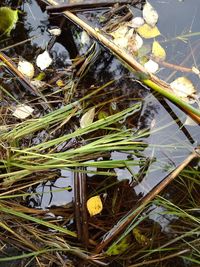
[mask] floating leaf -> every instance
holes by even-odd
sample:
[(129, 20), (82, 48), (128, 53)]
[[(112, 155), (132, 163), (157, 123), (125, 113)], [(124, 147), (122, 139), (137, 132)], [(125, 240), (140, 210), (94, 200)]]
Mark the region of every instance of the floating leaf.
[(158, 14), (157, 12), (152, 5), (148, 2), (147, 1), (143, 8), (143, 17), (147, 24), (151, 26), (152, 27), (154, 27), (156, 24), (158, 20)]
[(166, 53), (164, 49), (159, 43), (160, 42), (154, 41), (152, 47), (152, 54), (157, 58), (164, 60), (166, 57)]
[(89, 125), (93, 122), (95, 114), (95, 109), (94, 107), (92, 108), (85, 113), (82, 117), (80, 121), (80, 127), (83, 128), (87, 127)]
[(150, 60), (145, 63), (144, 66), (147, 71), (147, 72), (151, 73), (155, 73), (159, 68), (159, 65), (157, 63), (150, 59)]
[(158, 30), (157, 26), (153, 27), (153, 28), (147, 24), (144, 24), (144, 25), (138, 28), (137, 31), (142, 37), (147, 39), (156, 37), (160, 35), (160, 31)]
[(126, 25), (123, 25), (121, 26), (114, 31), (110, 33), (111, 36), (115, 39), (121, 38), (126, 36), (124, 35), (128, 34), (127, 33), (129, 29), (128, 28)]
[(19, 67), (17, 67), (20, 72), (26, 77), (30, 79), (32, 79), (34, 75), (34, 67), (30, 62), (23, 60), (21, 61), (19, 61), (18, 66)]
[(143, 24), (144, 26), (144, 19), (141, 17), (136, 17), (134, 18), (129, 22), (127, 24), (129, 27), (138, 28), (142, 26)]
[(186, 100), (188, 96), (192, 96), (191, 95), (196, 93), (196, 89), (195, 89), (193, 84), (192, 83), (188, 78), (184, 77), (179, 77), (171, 83), (170, 84), (171, 87), (176, 95), (182, 98), (186, 98)]
[(48, 30), (51, 35), (58, 36), (62, 33), (62, 30), (58, 27), (50, 29), (48, 29)]
[(110, 256), (114, 255), (118, 255), (121, 254), (127, 250), (130, 246), (131, 240), (130, 236), (127, 236), (124, 238), (116, 244), (115, 244), (110, 247), (109, 248), (106, 252), (106, 254)]
[(42, 70), (46, 69), (48, 67), (52, 64), (53, 61), (48, 52), (49, 51), (45, 51), (41, 54), (39, 54), (36, 60), (36, 65)]
[(13, 117), (14, 116), (20, 119), (24, 119), (31, 115), (33, 113), (34, 109), (27, 105), (21, 104), (23, 105), (18, 105), (13, 113)]
[(0, 10), (0, 31), (1, 33), (6, 35), (9, 36), (12, 29), (14, 29), (16, 24), (18, 20), (18, 10), (12, 10), (11, 8), (7, 7), (1, 7)]
[(133, 34), (131, 38), (129, 38), (128, 43), (128, 50), (132, 53), (133, 53), (137, 51), (142, 47), (143, 43), (143, 41), (141, 37), (136, 33), (137, 34)]
[(91, 216), (97, 215), (98, 214), (102, 211), (103, 207), (102, 202), (100, 196), (93, 196), (95, 197), (90, 197), (92, 198), (88, 199), (87, 204), (87, 208), (90, 215)]

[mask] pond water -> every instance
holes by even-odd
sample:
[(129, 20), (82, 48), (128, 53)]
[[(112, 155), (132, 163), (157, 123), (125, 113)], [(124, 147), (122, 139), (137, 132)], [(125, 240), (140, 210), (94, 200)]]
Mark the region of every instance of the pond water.
[[(125, 180), (132, 181), (134, 177), (140, 177), (140, 181), (132, 189), (139, 198), (144, 196), (161, 181), (189, 155), (200, 142), (199, 126), (196, 124), (192, 125), (184, 125), (187, 115), (169, 101), (163, 99), (148, 88), (141, 85), (129, 71), (100, 44), (96, 44), (96, 55), (93, 63), (79, 84), (74, 100), (84, 95), (94, 86), (100, 86), (112, 80), (115, 82), (105, 90), (103, 94), (92, 96), (89, 103), (97, 105), (105, 100), (109, 103), (102, 106), (102, 110), (111, 114), (135, 104), (138, 100), (142, 100), (142, 107), (136, 116), (130, 116), (125, 122), (121, 122), (120, 127), (131, 128), (133, 132), (133, 139), (143, 141), (146, 145), (142, 151), (133, 151), (133, 153), (126, 153), (122, 151), (112, 151), (107, 158), (111, 160), (121, 160), (132, 159), (141, 162), (138, 166), (127, 168), (115, 168), (116, 177), (114, 184)], [(49, 51), (54, 60), (52, 68), (47, 75), (52, 79), (54, 70), (68, 70), (72, 63), (73, 58), (84, 55), (92, 43), (92, 39), (85, 45), (80, 44), (82, 31), (70, 23), (63, 22), (61, 15), (49, 17), (40, 1), (27, 1), (22, 2), (20, 9), (24, 12), (20, 17), (20, 22), (12, 33), (11, 37), (0, 42), (0, 51), (4, 51), (11, 57), (22, 57), (31, 62), (35, 62), (36, 57), (40, 52), (49, 47)], [(194, 66), (199, 69), (200, 64), (199, 43), (200, 35), (195, 33), (199, 33), (200, 19), (199, 15), (200, 9), (200, 0), (155, 0), (151, 2), (159, 13), (158, 27), (162, 35), (158, 39), (166, 51), (167, 57), (165, 61), (171, 63), (171, 68), (161, 66), (157, 75), (162, 79), (169, 82), (180, 76), (187, 76), (195, 85), (200, 94), (200, 86), (199, 77), (193, 73), (180, 72), (173, 68), (173, 64), (190, 68)], [(45, 209), (51, 206), (58, 206), (70, 203), (74, 197), (73, 174), (70, 170), (61, 169), (54, 183), (48, 182), (34, 187), (34, 193), (40, 196), (29, 198), (29, 206)], [(87, 11), (77, 14), (91, 25), (99, 26), (98, 20), (106, 10), (99, 10), (99, 12)], [(52, 27), (62, 25), (63, 33), (56, 39), (47, 31)], [(2, 84), (8, 88), (13, 88), (12, 81), (4, 81), (9, 73), (1, 73), (0, 77)], [(22, 101), (27, 95), (26, 91), (19, 90), (18, 100)], [(20, 45), (5, 50), (6, 47), (31, 38), (30, 40)], [(92, 179), (99, 181), (95, 175), (88, 174), (88, 180), (92, 184)], [(54, 109), (64, 105), (59, 97), (58, 104), (54, 103)], [(93, 195), (92, 189), (102, 190), (97, 186), (91, 185), (89, 189)], [(16, 1), (3, 1), (4, 5)], [(140, 15), (141, 10), (133, 10)], [(48, 91), (49, 95), (53, 92), (53, 88)], [(41, 114), (49, 112), (45, 109)], [(34, 105), (34, 100), (28, 98)], [(147, 46), (152, 42), (146, 41)], [(53, 101), (53, 97), (48, 98)]]

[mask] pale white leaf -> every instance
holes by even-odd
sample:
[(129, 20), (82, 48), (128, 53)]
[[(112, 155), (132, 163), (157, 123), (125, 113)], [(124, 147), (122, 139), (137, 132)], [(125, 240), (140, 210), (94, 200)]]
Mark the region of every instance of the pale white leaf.
[(51, 35), (58, 36), (61, 34), (62, 30), (61, 29), (57, 27), (57, 28), (48, 29), (48, 30)]
[(156, 73), (159, 68), (159, 67), (158, 63), (157, 63), (150, 59), (150, 60), (145, 63), (144, 66), (147, 71), (147, 72), (152, 73)]
[(95, 109), (94, 107), (90, 109), (81, 117), (80, 122), (80, 127), (83, 128), (87, 127), (88, 126), (93, 122), (95, 114)]
[(133, 53), (137, 51), (142, 47), (143, 43), (143, 39), (136, 33), (137, 34), (133, 34), (131, 38), (129, 38), (128, 43), (128, 50)]
[(48, 52), (49, 51), (44, 51), (43, 53), (39, 54), (36, 60), (36, 65), (42, 70), (43, 70), (47, 68), (51, 65), (53, 61)]
[(170, 83), (170, 85), (172, 89), (177, 96), (182, 98), (186, 98), (191, 95), (196, 93), (196, 90), (194, 86), (190, 80), (188, 78), (184, 77), (180, 77)]
[(130, 27), (137, 28), (141, 27), (144, 23), (144, 19), (141, 17), (136, 17), (134, 18), (129, 22), (126, 24)]
[(147, 24), (151, 26), (152, 27), (154, 27), (156, 24), (158, 20), (158, 14), (157, 12), (152, 5), (148, 2), (147, 1), (143, 8), (143, 17)]
[(33, 113), (34, 109), (31, 107), (27, 105), (23, 104), (16, 106), (16, 108), (13, 113), (13, 117), (14, 116), (20, 119), (24, 119), (31, 115)]
[(19, 61), (17, 69), (27, 78), (32, 79), (34, 75), (34, 68), (33, 64), (27, 61), (23, 60), (21, 61)]

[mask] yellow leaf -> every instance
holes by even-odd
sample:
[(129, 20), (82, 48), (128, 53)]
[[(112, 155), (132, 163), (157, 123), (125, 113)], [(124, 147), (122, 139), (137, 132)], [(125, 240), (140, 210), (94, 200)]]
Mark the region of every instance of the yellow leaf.
[(137, 31), (142, 37), (147, 39), (156, 37), (160, 35), (160, 31), (158, 30), (157, 26), (153, 27), (153, 28), (147, 24), (144, 24), (144, 25), (138, 28)]
[(65, 85), (63, 81), (64, 80), (59, 79), (56, 81), (56, 85), (59, 87), (64, 87)]
[(100, 196), (93, 196), (95, 197), (91, 197), (89, 200), (88, 198), (87, 204), (87, 208), (90, 215), (91, 216), (93, 216), (100, 213), (102, 211), (103, 207), (102, 202)]
[(166, 53), (164, 49), (159, 43), (160, 42), (154, 41), (152, 47), (152, 54), (157, 58), (164, 60), (166, 57)]

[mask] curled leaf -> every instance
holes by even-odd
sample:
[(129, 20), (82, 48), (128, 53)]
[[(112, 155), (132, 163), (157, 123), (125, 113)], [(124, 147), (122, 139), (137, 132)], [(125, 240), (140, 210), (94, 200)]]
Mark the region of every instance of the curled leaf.
[(20, 72), (26, 77), (30, 79), (32, 79), (34, 75), (34, 67), (30, 62), (23, 60), (24, 61), (19, 61), (18, 66), (19, 67), (17, 67)]
[(98, 214), (102, 211), (103, 207), (102, 202), (100, 196), (93, 196), (95, 197), (90, 197), (92, 198), (88, 199), (87, 204), (87, 208), (90, 215), (91, 216), (97, 215)]
[(51, 65), (53, 61), (48, 52), (49, 51), (45, 51), (41, 54), (39, 54), (36, 60), (36, 65), (42, 70), (43, 70), (47, 68)]
[(82, 117), (80, 121), (80, 127), (83, 128), (87, 127), (89, 125), (93, 122), (95, 114), (95, 109), (94, 107), (90, 109), (82, 116)]
[(142, 37), (147, 39), (156, 37), (160, 35), (160, 31), (158, 30), (157, 26), (153, 27), (153, 28), (147, 24), (144, 24), (144, 25), (138, 28), (137, 31)]
[(143, 41), (141, 37), (136, 33), (137, 34), (133, 34), (131, 38), (129, 38), (128, 43), (128, 50), (132, 53), (133, 53), (137, 51), (142, 47), (143, 43)]
[(180, 77), (178, 78), (169, 84), (174, 92), (178, 97), (185, 98), (187, 99), (187, 97), (191, 96), (191, 95), (196, 93), (196, 90), (193, 84), (188, 78), (184, 77)]

